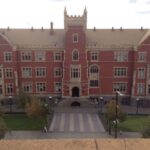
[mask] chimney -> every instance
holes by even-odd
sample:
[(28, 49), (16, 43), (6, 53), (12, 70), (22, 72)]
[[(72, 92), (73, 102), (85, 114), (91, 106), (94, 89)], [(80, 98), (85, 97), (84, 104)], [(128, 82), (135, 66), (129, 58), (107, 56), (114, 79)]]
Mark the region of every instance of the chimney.
[(123, 31), (123, 29), (124, 28), (120, 27), (120, 31)]
[(113, 32), (115, 30), (113, 26), (112, 29)]
[(54, 31), (53, 30), (53, 22), (51, 22), (50, 25), (50, 33), (52, 36)]

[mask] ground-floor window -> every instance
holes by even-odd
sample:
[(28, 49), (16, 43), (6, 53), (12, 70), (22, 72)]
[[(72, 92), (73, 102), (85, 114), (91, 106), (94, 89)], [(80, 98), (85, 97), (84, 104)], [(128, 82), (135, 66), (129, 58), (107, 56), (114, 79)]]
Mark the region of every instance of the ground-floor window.
[(56, 82), (55, 85), (55, 92), (61, 92), (61, 82)]
[(45, 92), (46, 90), (46, 83), (44, 82), (38, 82), (40, 83), (36, 83), (36, 92)]
[(31, 93), (32, 91), (32, 83), (28, 83), (30, 82), (26, 83), (23, 83), (22, 87), (24, 92)]
[(150, 85), (148, 85), (148, 94), (150, 94)]
[(143, 83), (138, 83), (137, 86), (137, 94), (139, 95), (143, 95), (145, 91), (145, 84)]
[(99, 83), (98, 85), (98, 80), (90, 80), (90, 87), (98, 87)]
[(113, 83), (113, 92), (119, 91), (122, 92), (127, 92), (127, 83), (121, 82), (115, 82), (117, 83)]
[(6, 86), (6, 93), (11, 95), (12, 93), (13, 95), (13, 84), (11, 83), (7, 83)]

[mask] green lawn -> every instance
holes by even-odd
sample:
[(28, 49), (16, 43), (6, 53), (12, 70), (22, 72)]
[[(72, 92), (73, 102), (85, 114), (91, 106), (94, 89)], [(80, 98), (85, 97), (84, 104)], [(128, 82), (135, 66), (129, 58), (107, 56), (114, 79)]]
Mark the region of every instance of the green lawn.
[(133, 132), (140, 132), (143, 128), (145, 125), (150, 124), (150, 116), (128, 116), (126, 120), (123, 122), (119, 123), (119, 126), (120, 130), (124, 131)]
[(11, 130), (39, 130), (43, 129), (44, 126), (46, 122), (46, 118), (42, 117), (44, 118), (39, 119), (35, 119), (27, 117), (25, 114), (6, 114), (5, 116), (4, 114), (4, 119), (8, 128)]

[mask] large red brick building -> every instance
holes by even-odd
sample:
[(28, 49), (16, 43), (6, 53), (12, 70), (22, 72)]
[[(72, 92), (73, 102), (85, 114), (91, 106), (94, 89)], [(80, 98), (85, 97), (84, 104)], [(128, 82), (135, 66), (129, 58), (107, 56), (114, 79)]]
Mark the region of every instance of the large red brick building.
[(20, 89), (27, 93), (42, 96), (46, 96), (50, 95), (54, 96), (71, 97), (78, 97), (83, 98), (93, 96), (102, 96), (106, 98), (114, 96), (117, 90), (134, 99), (138, 97), (142, 98), (148, 101), (150, 98), (150, 30), (141, 28), (139, 29), (122, 29), (124, 28), (117, 29), (113, 28), (109, 29), (87, 29), (87, 10), (85, 9), (82, 16), (69, 16), (65, 7), (64, 14), (64, 29), (54, 29), (52, 22), (49, 29), (44, 29), (43, 27), (40, 29), (12, 29), (8, 27), (7, 29), (0, 29), (0, 96), (16, 96)]

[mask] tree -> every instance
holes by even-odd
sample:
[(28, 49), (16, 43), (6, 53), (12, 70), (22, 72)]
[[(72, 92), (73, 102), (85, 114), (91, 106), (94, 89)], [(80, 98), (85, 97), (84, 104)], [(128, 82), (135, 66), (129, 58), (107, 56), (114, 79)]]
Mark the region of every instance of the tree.
[(4, 120), (2, 117), (3, 116), (3, 112), (0, 104), (0, 139), (4, 137), (6, 132), (7, 132), (8, 129)]
[(142, 135), (143, 138), (150, 138), (150, 124), (147, 125), (143, 128)]
[(30, 102), (31, 98), (29, 95), (21, 90), (20, 90), (18, 95), (17, 98), (17, 103), (18, 103), (20, 107), (25, 108), (26, 104), (26, 103)]
[(4, 120), (1, 116), (0, 119), (0, 139), (3, 138), (4, 138), (5, 134), (7, 131), (8, 130)]
[[(108, 126), (109, 134), (111, 134), (111, 128), (114, 120), (115, 122), (116, 118), (116, 101), (114, 100), (110, 100), (112, 101), (109, 101), (106, 107), (106, 114), (105, 114), (108, 121)], [(117, 109), (117, 115), (118, 121), (119, 121), (121, 122), (125, 120), (126, 116), (125, 114), (121, 112), (119, 105), (117, 107), (118, 111)]]
[(33, 98), (28, 102), (26, 104), (26, 108), (25, 108), (27, 116), (35, 118), (37, 118), (41, 117), (45, 115), (45, 110), (40, 101), (41, 100), (39, 100), (34, 97), (35, 98)]

